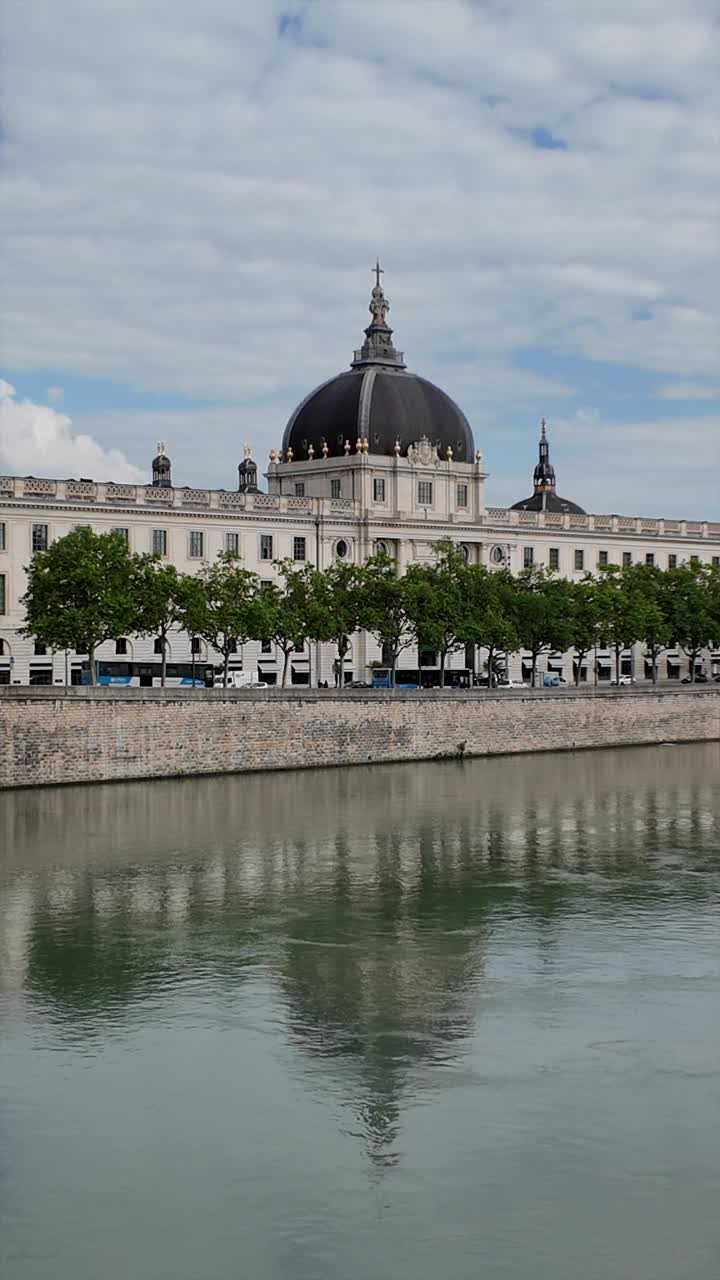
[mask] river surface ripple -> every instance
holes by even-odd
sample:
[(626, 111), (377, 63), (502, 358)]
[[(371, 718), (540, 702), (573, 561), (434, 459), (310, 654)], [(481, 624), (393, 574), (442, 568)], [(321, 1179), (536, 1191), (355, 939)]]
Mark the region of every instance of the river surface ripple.
[(5, 1280), (416, 1280), (719, 1280), (720, 1244), (720, 743), (591, 753), (4, 793), (0, 797), (0, 1275)]

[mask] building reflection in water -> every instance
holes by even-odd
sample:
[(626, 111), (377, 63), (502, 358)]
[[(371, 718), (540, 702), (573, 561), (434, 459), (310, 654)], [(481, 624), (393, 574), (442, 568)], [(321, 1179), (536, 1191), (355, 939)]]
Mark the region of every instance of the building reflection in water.
[(90, 1043), (100, 1033), (128, 1034), (160, 1008), (169, 1017), (179, 992), (241, 1008), (249, 985), (261, 978), (271, 985), (274, 1010), (305, 1082), (322, 1095), (330, 1087), (355, 1117), (345, 1127), (363, 1134), (372, 1161), (381, 1167), (398, 1159), (403, 1098), (423, 1089), (423, 1075), (456, 1068), (481, 1016), (488, 955), (495, 944), (495, 923), (520, 917), (535, 939), (538, 958), (551, 954), (555, 932), (565, 918), (582, 911), (650, 912), (674, 890), (666, 869), (678, 865), (677, 893), (698, 903), (714, 895), (707, 878), (708, 846), (718, 850), (720, 745), (675, 748), (168, 782), (4, 794), (0, 799), (0, 998), (12, 1016), (13, 1001), (28, 1003), (53, 1023), (58, 1036)]

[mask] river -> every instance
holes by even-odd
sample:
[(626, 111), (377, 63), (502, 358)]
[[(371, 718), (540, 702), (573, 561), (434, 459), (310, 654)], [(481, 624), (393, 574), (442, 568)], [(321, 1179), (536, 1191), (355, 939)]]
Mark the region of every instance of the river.
[(0, 1275), (6, 1280), (417, 1280), (718, 1280), (720, 1259), (720, 743), (500, 759), (0, 793)]

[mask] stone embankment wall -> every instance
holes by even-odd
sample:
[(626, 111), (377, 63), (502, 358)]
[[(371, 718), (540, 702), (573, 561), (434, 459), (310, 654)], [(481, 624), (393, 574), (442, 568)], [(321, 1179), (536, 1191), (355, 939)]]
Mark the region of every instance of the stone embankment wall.
[(720, 686), (667, 690), (589, 690), (434, 692), (294, 692), (248, 693), (216, 691), (11, 688), (0, 691), (0, 787), (9, 787), (283, 769), (592, 748), (665, 742), (720, 740)]

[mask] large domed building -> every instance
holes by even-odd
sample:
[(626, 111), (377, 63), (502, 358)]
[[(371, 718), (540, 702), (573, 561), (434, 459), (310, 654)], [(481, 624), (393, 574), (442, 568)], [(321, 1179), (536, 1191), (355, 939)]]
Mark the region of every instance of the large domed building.
[(426, 379), (407, 370), (403, 355), (393, 345), (392, 330), (387, 323), (389, 304), (380, 282), (381, 269), (378, 262), (369, 307), (371, 318), (362, 347), (355, 351), (349, 370), (340, 373), (313, 390), (293, 412), (286, 427), (282, 447), (283, 456), (300, 461), (310, 457), (342, 457), (359, 439), (367, 442), (367, 453), (389, 456), (399, 453), (404, 457), (417, 440), (425, 438), (439, 457), (453, 457), (460, 462), (473, 462), (474, 444), (472, 430), (463, 412), (447, 393)]

